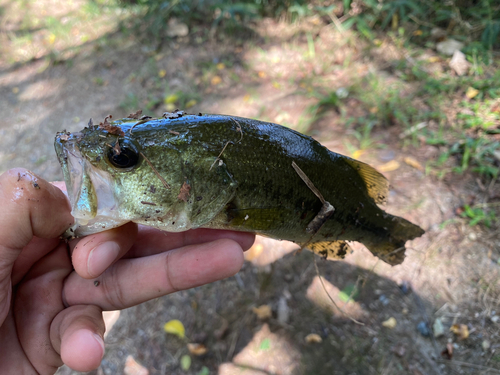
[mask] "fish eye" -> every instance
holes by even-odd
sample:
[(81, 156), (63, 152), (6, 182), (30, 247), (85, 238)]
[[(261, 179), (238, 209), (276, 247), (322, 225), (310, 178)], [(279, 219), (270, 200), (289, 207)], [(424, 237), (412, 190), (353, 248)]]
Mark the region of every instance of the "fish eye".
[(124, 168), (130, 168), (136, 165), (139, 161), (139, 154), (132, 148), (122, 144), (117, 147), (110, 148), (108, 152), (108, 160), (114, 167), (123, 169)]

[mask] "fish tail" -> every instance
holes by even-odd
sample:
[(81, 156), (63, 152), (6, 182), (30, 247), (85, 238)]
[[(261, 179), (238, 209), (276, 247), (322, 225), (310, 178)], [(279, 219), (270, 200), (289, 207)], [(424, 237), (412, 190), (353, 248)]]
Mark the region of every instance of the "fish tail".
[(383, 236), (382, 238), (375, 238), (371, 241), (367, 241), (365, 244), (373, 254), (389, 264), (394, 265), (402, 263), (405, 257), (405, 243), (424, 234), (425, 230), (403, 218), (387, 214), (385, 228), (387, 228), (387, 236)]

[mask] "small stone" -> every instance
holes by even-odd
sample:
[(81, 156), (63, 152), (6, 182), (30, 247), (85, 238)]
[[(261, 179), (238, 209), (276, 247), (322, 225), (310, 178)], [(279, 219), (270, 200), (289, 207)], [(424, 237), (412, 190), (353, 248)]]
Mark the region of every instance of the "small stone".
[(457, 50), (459, 51), (464, 47), (463, 43), (453, 39), (447, 39), (443, 41), (436, 44), (436, 50), (440, 53), (445, 55), (452, 56)]
[(457, 50), (454, 53), (452, 58), (449, 63), (450, 68), (454, 70), (459, 76), (465, 75), (468, 72), (471, 65), (466, 59), (466, 56), (461, 51)]
[(407, 294), (411, 291), (411, 286), (409, 282), (404, 280), (400, 286), (401, 291), (406, 295)]
[(470, 234), (469, 232), (468, 239), (471, 241), (476, 241), (477, 239), (477, 234), (473, 232), (471, 232)]
[(387, 306), (389, 304), (390, 300), (383, 294), (379, 296), (379, 300), (382, 304), (383, 306)]
[(430, 336), (430, 330), (426, 322), (422, 321), (418, 323), (417, 328), (417, 329), (422, 336), (426, 337)]
[(496, 316), (491, 317), (491, 321), (494, 323), (497, 323), (499, 321), (500, 317), (498, 315), (494, 315)]
[(433, 325), (433, 329), (434, 337), (438, 338), (439, 337), (444, 335), (444, 327), (442, 323), (441, 318), (436, 318)]
[(287, 300), (285, 296), (281, 296), (278, 302), (277, 317), (278, 321), (282, 324), (284, 324), (288, 323), (290, 316), (290, 310), (287, 304)]
[(408, 307), (407, 309), (406, 307), (402, 309), (402, 314), (407, 315), (409, 312)]
[(482, 345), (483, 351), (487, 351), (490, 348), (491, 344), (489, 340), (484, 340), (482, 343)]

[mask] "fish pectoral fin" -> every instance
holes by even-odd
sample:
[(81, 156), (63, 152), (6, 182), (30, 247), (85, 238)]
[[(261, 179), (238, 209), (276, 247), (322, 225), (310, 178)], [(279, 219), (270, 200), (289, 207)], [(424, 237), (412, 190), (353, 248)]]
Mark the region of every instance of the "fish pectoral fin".
[(351, 254), (352, 250), (348, 244), (344, 241), (322, 241), (306, 244), (306, 248), (326, 259), (332, 260), (336, 260), (343, 259), (346, 254)]

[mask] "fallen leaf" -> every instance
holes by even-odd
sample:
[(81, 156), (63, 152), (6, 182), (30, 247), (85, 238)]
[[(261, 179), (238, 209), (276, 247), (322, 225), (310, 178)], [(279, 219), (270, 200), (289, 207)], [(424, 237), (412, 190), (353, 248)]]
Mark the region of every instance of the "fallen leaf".
[(464, 340), (468, 338), (469, 336), (469, 331), (467, 325), (463, 324), (455, 324), (450, 327), (450, 331), (454, 333), (456, 335), (462, 340)]
[(188, 342), (187, 347), (190, 353), (196, 356), (200, 356), (206, 354), (208, 350), (207, 349), (205, 345), (198, 343), (189, 343)]
[(424, 171), (424, 168), (415, 158), (411, 157), (405, 157), (404, 160), (405, 163), (410, 166), (420, 171)]
[(165, 77), (166, 73), (166, 70), (162, 69), (158, 72), (158, 76), (161, 78)]
[(466, 94), (465, 94), (468, 99), (472, 99), (478, 95), (481, 92), (473, 87), (469, 86), (466, 91)]
[(220, 84), (222, 81), (221, 77), (219, 76), (216, 76), (212, 77), (211, 81), (211, 85), (215, 86), (216, 85)]
[(321, 343), (322, 341), (322, 337), (315, 333), (310, 333), (312, 334), (308, 334), (305, 338), (306, 343), (310, 344), (317, 343)]
[(223, 63), (218, 63), (216, 66), (218, 70), (222, 70), (225, 69), (225, 64)]
[(177, 94), (170, 94), (172, 95), (165, 96), (164, 101), (165, 104), (172, 104), (176, 103), (179, 98)]
[(357, 159), (365, 153), (365, 150), (357, 150), (352, 153), (352, 158)]
[(127, 117), (128, 118), (134, 119), (138, 119), (140, 118), (142, 114), (142, 110), (139, 110), (134, 113), (129, 114)]
[(252, 310), (257, 316), (260, 320), (264, 320), (272, 317), (272, 311), (270, 306), (268, 305), (262, 305), (258, 307), (253, 307)]
[(184, 326), (180, 320), (175, 319), (167, 322), (164, 326), (164, 331), (171, 334), (175, 335), (182, 339), (185, 337), (185, 330)]
[(191, 357), (188, 355), (183, 355), (180, 360), (181, 369), (185, 371), (189, 370), (189, 369), (191, 366)]
[(397, 323), (396, 319), (394, 317), (390, 317), (390, 318), (383, 322), (382, 323), (383, 326), (387, 328), (392, 329), (396, 327)]
[(377, 169), (381, 172), (388, 172), (396, 170), (400, 167), (400, 163), (395, 160), (392, 160), (388, 162), (379, 166)]
[(193, 99), (189, 100), (185, 105), (185, 109), (188, 109), (196, 105), (197, 103), (197, 101)]
[(264, 78), (268, 75), (263, 71), (259, 71), (258, 74), (258, 75), (260, 78)]

